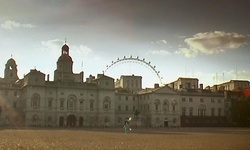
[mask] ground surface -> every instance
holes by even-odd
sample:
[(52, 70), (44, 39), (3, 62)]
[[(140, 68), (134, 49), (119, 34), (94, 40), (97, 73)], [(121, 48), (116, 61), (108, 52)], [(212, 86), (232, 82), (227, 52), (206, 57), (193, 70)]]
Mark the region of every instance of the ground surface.
[(13, 150), (17, 149), (22, 150), (36, 150), (50, 149), (55, 150), (79, 150), (84, 149), (89, 150), (110, 150), (114, 149), (147, 150), (194, 150), (250, 150), (250, 128), (191, 128), (169, 129), (133, 129), (131, 133), (127, 134), (124, 134), (122, 129), (115, 128), (117, 129), (46, 129), (0, 129), (0, 150), (8, 149)]

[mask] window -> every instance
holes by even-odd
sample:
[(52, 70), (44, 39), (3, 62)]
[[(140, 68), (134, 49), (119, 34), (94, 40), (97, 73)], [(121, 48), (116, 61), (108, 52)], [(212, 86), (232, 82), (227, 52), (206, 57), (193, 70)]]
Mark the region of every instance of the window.
[(182, 109), (182, 116), (185, 116), (186, 114), (186, 108), (184, 106)]
[(205, 116), (206, 108), (204, 105), (200, 105), (198, 109), (198, 116)]
[(68, 97), (67, 102), (67, 110), (75, 110), (76, 108), (76, 99), (77, 99), (75, 95), (72, 94)]
[(169, 103), (166, 99), (163, 104), (163, 110), (167, 112), (169, 111)]
[(176, 107), (177, 103), (175, 100), (172, 102), (172, 107), (174, 113), (176, 111)]
[(159, 106), (160, 106), (160, 102), (157, 98), (157, 100), (155, 100), (155, 109), (156, 111), (160, 111)]
[(126, 105), (125, 110), (128, 111), (128, 106), (127, 107)]
[(80, 110), (83, 110), (83, 106), (84, 100), (82, 99), (79, 101), (80, 105)]
[(133, 101), (135, 101), (135, 99), (137, 98), (133, 97)]
[(51, 109), (52, 107), (52, 98), (49, 98), (48, 101), (48, 108)]
[(33, 94), (31, 98), (31, 105), (33, 108), (37, 108), (40, 107), (40, 95), (36, 93), (37, 94)]
[(90, 108), (91, 110), (94, 109), (94, 101), (92, 99), (90, 102)]
[(214, 99), (212, 97), (211, 99), (211, 103), (214, 103)]
[(127, 97), (126, 95), (125, 100), (128, 101), (128, 96)]
[(191, 98), (189, 98), (189, 102), (193, 102), (193, 99)]
[(121, 106), (118, 106), (118, 111), (121, 111)]
[(200, 98), (200, 102), (203, 103), (204, 101), (204, 99), (202, 98)]
[(184, 96), (182, 99), (182, 102), (185, 102), (186, 101)]
[(103, 109), (107, 111), (108, 110), (110, 109), (111, 102), (109, 97), (105, 97), (104, 101), (103, 102)]
[(60, 99), (60, 109), (63, 110), (64, 108), (64, 99)]

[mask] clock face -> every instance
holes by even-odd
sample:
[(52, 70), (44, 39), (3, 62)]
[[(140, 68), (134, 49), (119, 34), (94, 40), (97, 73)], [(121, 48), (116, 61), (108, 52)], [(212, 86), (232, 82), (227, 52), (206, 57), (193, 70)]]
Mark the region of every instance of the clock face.
[(13, 66), (9, 66), (9, 70), (13, 70), (14, 69)]

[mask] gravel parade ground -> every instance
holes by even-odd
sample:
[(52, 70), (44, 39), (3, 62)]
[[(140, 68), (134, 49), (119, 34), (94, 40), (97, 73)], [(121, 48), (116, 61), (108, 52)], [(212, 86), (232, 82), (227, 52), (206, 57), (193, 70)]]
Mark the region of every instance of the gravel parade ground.
[(111, 150), (115, 149), (146, 150), (250, 150), (250, 128), (189, 128), (169, 129), (141, 128), (133, 129), (129, 134), (125, 134), (122, 128), (107, 128), (103, 129), (101, 128), (97, 129), (92, 128), (78, 129), (44, 129), (36, 128), (32, 129), (0, 129), (0, 150), (45, 150), (70, 150)]

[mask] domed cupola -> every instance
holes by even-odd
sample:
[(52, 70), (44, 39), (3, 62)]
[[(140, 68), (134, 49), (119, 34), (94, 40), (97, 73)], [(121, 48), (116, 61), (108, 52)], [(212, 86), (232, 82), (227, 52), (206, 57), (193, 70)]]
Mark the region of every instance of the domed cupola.
[(54, 79), (55, 81), (60, 80), (62, 81), (71, 80), (73, 79), (73, 71), (72, 69), (73, 65), (73, 61), (70, 55), (69, 54), (69, 47), (66, 43), (62, 46), (61, 51), (61, 55), (58, 59), (57, 64), (57, 68), (54, 73)]
[(17, 66), (15, 60), (12, 58), (10, 58), (7, 62), (5, 66), (5, 68), (4, 79), (8, 80), (12, 82), (16, 82), (14, 81), (18, 80), (17, 70)]
[(73, 63), (72, 59), (69, 55), (69, 49), (68, 45), (64, 44), (62, 47), (62, 50), (61, 55), (58, 60), (58, 62), (69, 62)]

